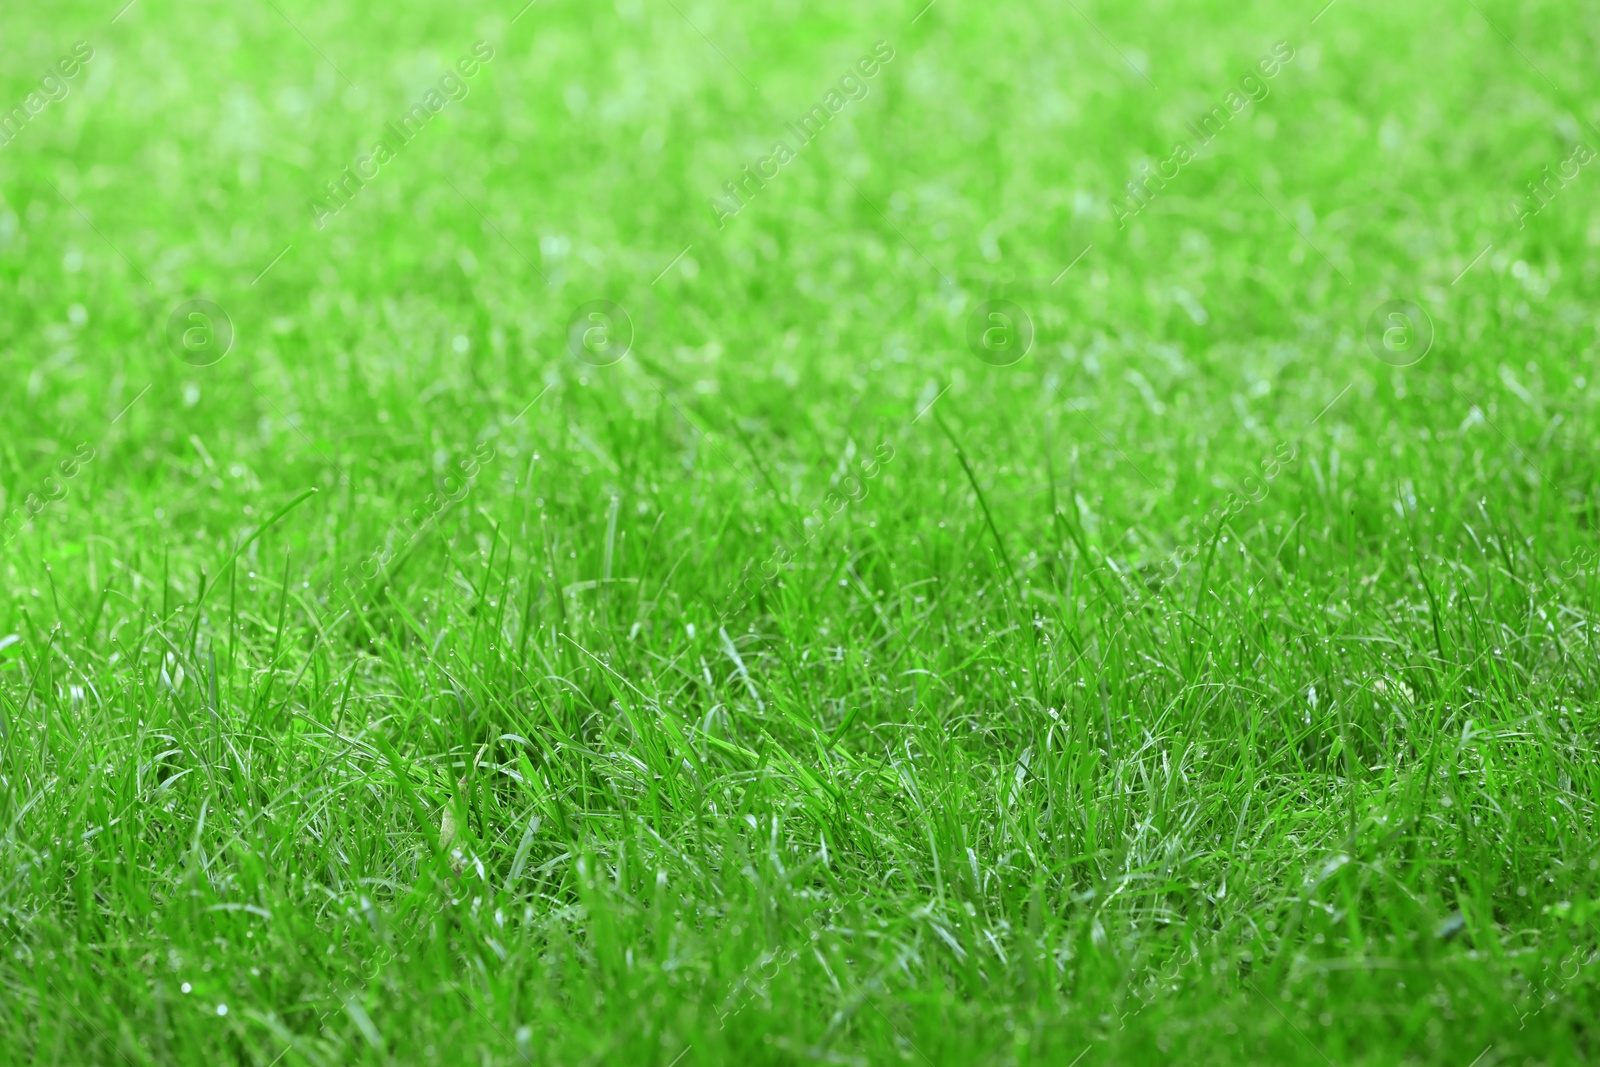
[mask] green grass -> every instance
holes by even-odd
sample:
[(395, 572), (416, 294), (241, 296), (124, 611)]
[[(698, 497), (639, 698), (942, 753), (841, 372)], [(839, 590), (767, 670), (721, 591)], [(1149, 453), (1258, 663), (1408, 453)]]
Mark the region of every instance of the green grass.
[[(1519, 227), (1527, 185), (1599, 141), (1593, 8), (1557, 2), (1254, 4), (969, 3), (570, 3), (189, 2), (8, 4), (0, 37), (0, 109), (20, 104), (79, 39), (94, 55), (0, 152), (0, 987), (0, 1062), (23, 1064), (1237, 1064), (1562, 1064), (1597, 1057), (1597, 849), (1600, 178), (1587, 164)], [(494, 57), (336, 214), (311, 205), (481, 39)], [(894, 52), (839, 115), (731, 215), (725, 189), (882, 41)], [(1164, 161), (1281, 40), (1294, 58), (1122, 228), (1126, 183)], [(1021, 306), (1034, 342), (1016, 363), (967, 345), (982, 301)], [(1424, 308), (1433, 334), (1396, 351), (1368, 348), (1368, 319), (1389, 299)], [(185, 362), (168, 342), (172, 310), (196, 298), (223, 309), (233, 341), (221, 360), (215, 315)], [(621, 306), (605, 345), (580, 361), (568, 328), (580, 304)]]

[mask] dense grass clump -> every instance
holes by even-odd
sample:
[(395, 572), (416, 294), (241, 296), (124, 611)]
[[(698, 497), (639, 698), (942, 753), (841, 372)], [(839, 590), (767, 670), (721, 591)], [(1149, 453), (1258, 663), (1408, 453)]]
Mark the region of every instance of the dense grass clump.
[(39, 1064), (1307, 1063), (1476, 1065), (1592, 1062), (1599, 1053), (1600, 543), (1600, 233), (1594, 13), (1574, 3), (1083, 3), (521, 3), (62, 2), (8, 7), (1, 36), (0, 322), (0, 1062)]

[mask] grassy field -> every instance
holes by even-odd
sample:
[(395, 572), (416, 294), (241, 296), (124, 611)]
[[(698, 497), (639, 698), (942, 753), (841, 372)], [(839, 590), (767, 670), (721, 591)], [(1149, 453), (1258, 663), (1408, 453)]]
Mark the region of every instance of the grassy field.
[(1317, 1064), (1562, 1065), (1599, 1058), (1600, 521), (1600, 232), (1594, 5), (1552, 2), (1088, 2), (616, 0), (612, 2), (7, 1), (0, 45), (0, 1061), (10, 1064)]

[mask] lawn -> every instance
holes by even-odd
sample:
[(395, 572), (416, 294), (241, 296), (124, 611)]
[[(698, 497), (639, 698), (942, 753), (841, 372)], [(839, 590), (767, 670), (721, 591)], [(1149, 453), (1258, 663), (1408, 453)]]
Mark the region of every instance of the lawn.
[(73, 1065), (710, 1064), (1569, 1064), (1600, 1058), (1600, 537), (1600, 127), (1593, 4), (1480, 0), (900, 2), (191, 0), (6, 3), (0, 45), (0, 1063)]

